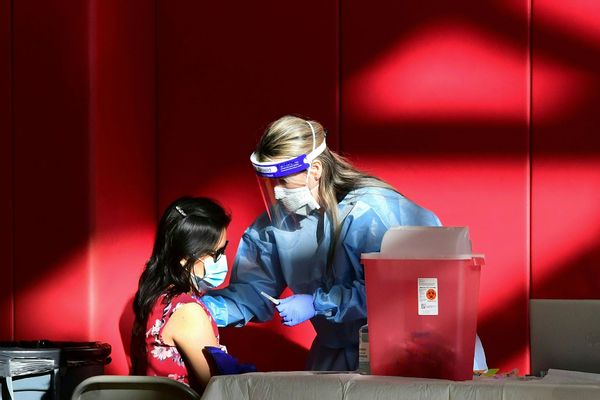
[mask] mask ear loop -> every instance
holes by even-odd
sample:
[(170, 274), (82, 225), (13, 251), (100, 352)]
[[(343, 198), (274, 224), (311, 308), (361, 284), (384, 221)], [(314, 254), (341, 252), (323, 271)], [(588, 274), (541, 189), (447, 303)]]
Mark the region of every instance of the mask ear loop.
[[(191, 283), (193, 287), (197, 292), (200, 296), (204, 295), (208, 290), (203, 280), (206, 275), (206, 270), (204, 270), (204, 276), (200, 277), (199, 276), (195, 274), (194, 266), (192, 265), (190, 272), (190, 275)], [(196, 260), (200, 260), (197, 257)]]

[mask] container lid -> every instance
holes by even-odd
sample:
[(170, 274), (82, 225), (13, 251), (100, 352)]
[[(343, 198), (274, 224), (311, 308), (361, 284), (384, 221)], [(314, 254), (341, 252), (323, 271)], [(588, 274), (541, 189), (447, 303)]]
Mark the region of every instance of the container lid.
[(397, 226), (389, 229), (384, 235), (380, 252), (364, 253), (360, 257), (364, 259), (461, 259), (484, 258), (479, 254), (473, 254), (469, 237), (468, 227), (436, 227), (414, 226)]

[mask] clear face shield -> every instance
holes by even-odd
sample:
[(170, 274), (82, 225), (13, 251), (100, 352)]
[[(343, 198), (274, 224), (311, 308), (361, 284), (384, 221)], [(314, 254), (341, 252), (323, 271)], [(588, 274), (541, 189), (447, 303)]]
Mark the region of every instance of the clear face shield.
[(319, 204), (311, 193), (307, 185), (308, 179), (308, 171), (313, 160), (327, 148), (324, 140), (320, 145), (307, 154), (303, 154), (296, 157), (275, 162), (259, 162), (254, 152), (250, 158), (255, 169), (262, 197), (271, 222), (277, 226), (282, 226), (291, 218), (295, 221), (298, 216), (306, 216), (315, 210), (320, 208)]

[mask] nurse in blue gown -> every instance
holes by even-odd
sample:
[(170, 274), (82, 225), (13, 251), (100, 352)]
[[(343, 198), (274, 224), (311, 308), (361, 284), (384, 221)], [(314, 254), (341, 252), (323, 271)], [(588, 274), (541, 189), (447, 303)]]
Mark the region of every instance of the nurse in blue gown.
[[(327, 148), (325, 131), (319, 122), (292, 116), (284, 116), (269, 125), (251, 158), (267, 210), (260, 215), (243, 234), (234, 263), (229, 287), (209, 292), (202, 298), (211, 311), (219, 326), (242, 326), (250, 321), (270, 321), (276, 309), (285, 325), (293, 326), (308, 320), (313, 324), (316, 334), (307, 362), (307, 369), (327, 371), (352, 371), (358, 368), (358, 329), (367, 323), (366, 297), (363, 267), (360, 262), (361, 253), (379, 252), (383, 235), (390, 227), (399, 225), (440, 226), (440, 221), (435, 214), (409, 200), (385, 182), (357, 170), (343, 158)], [(474, 369), (487, 369), (481, 342), (477, 341)], [(284, 299), (276, 307), (261, 291), (277, 299), (287, 286), (295, 294)]]

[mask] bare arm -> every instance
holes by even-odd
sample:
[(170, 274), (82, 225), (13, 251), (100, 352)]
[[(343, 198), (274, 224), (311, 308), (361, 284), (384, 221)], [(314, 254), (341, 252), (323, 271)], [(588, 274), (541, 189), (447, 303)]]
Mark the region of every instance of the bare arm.
[(211, 376), (209, 366), (202, 350), (206, 346), (218, 346), (209, 317), (199, 304), (189, 303), (179, 307), (173, 314), (163, 331), (163, 340), (167, 342), (172, 340), (184, 358), (189, 374), (194, 376), (196, 380), (205, 387), (208, 383)]

